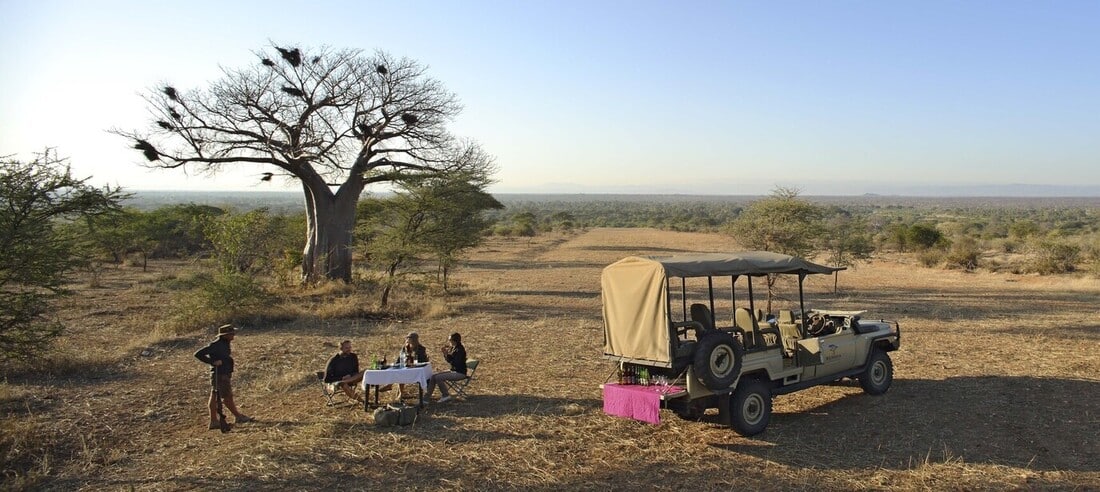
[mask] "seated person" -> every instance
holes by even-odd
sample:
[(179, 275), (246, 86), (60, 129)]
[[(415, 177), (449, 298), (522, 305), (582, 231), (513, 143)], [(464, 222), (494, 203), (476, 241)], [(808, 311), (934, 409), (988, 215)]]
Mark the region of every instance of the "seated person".
[(419, 343), (418, 333), (414, 332), (409, 332), (405, 340), (405, 345), (402, 347), (400, 355), (406, 363), (429, 362), (425, 347)]
[(467, 376), (467, 368), (466, 364), (467, 356), (465, 349), (461, 342), (461, 335), (458, 333), (452, 333), (448, 339), (448, 344), (441, 349), (444, 357), (451, 367), (450, 371), (441, 372), (435, 374), (429, 379), (427, 391), (427, 397), (430, 398), (436, 386), (438, 385), (442, 396), (439, 401), (444, 402), (451, 399), (448, 393), (447, 385), (443, 381), (456, 381), (465, 379)]
[(329, 383), (336, 383), (345, 393), (350, 398), (361, 401), (355, 390), (356, 384), (362, 380), (364, 374), (359, 371), (359, 363), (356, 354), (352, 352), (351, 340), (344, 340), (340, 345), (340, 352), (333, 356), (328, 363), (325, 371), (324, 382)]
[[(422, 362), (429, 362), (425, 347), (419, 343), (419, 337), (417, 332), (409, 332), (405, 339), (405, 343), (399, 354), (397, 364), (403, 363), (408, 364)], [(405, 397), (405, 384), (399, 385), (398, 399)]]

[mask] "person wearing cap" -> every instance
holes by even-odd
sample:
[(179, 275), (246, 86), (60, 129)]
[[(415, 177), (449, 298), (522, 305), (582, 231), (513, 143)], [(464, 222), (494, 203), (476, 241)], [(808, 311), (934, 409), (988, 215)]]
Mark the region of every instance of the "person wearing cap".
[[(236, 330), (231, 324), (219, 326), (217, 338), (207, 346), (197, 351), (194, 355), (198, 360), (211, 366), (211, 371), (219, 394), (224, 405), (234, 415), (236, 423), (244, 423), (254, 420), (239, 411), (234, 402), (231, 383), (231, 378), (234, 368), (234, 363), (231, 353), (231, 342), (234, 338)], [(209, 402), (210, 429), (219, 429), (217, 410), (217, 396), (212, 386)]]
[(401, 351), (401, 357), (405, 357), (406, 360), (410, 359), (414, 362), (429, 362), (425, 346), (420, 345), (418, 333), (414, 332), (409, 332), (406, 337), (404, 346)]
[[(402, 348), (399, 354), (399, 362), (409, 362), (418, 363), (429, 362), (426, 349), (419, 341), (419, 337), (417, 332), (409, 332), (405, 339), (405, 344)], [(405, 395), (405, 385), (401, 384), (397, 396), (398, 400)]]

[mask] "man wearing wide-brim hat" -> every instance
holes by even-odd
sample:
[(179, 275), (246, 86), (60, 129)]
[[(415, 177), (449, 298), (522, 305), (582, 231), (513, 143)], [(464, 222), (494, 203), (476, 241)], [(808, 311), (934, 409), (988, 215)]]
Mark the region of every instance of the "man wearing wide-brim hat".
[(217, 384), (216, 392), (212, 386), (209, 401), (210, 429), (219, 429), (219, 424), (217, 412), (217, 396), (220, 395), (223, 404), (235, 417), (235, 423), (244, 423), (253, 420), (237, 409), (233, 397), (231, 379), (234, 367), (234, 363), (231, 353), (231, 342), (234, 338), (237, 330), (232, 324), (226, 324), (218, 328), (218, 337), (207, 346), (199, 350), (194, 354), (197, 359), (211, 366), (212, 378), (212, 385)]

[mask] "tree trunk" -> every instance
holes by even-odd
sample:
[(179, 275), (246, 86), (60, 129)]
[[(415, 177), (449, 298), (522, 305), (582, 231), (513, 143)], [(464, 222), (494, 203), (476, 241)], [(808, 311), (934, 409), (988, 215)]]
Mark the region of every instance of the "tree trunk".
[(388, 304), (388, 299), (393, 286), (394, 286), (396, 273), (398, 268), (403, 261), (403, 257), (399, 257), (392, 262), (387, 270), (387, 280), (385, 283), (380, 302), (380, 307), (385, 308)]
[(302, 276), (304, 282), (312, 283), (322, 279), (339, 280), (350, 283), (352, 271), (352, 240), (356, 217), (356, 207), (359, 195), (363, 188), (362, 184), (353, 179), (341, 186), (335, 195), (322, 180), (302, 180), (306, 200), (306, 243), (303, 251)]
[(449, 266), (444, 264), (443, 268), (443, 272), (442, 287), (444, 292), (448, 292), (448, 280)]

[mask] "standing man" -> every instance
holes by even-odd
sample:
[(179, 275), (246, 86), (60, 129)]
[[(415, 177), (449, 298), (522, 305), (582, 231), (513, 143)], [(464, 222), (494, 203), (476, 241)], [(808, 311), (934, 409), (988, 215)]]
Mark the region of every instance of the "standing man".
[[(235, 335), (235, 328), (229, 323), (218, 328), (218, 337), (207, 346), (197, 351), (194, 355), (197, 359), (211, 366), (212, 378), (212, 383), (217, 385), (216, 390), (225, 406), (235, 417), (235, 422), (239, 424), (249, 422), (253, 419), (241, 413), (236, 407), (232, 393), (231, 378), (234, 368), (234, 362), (232, 357), (230, 344)], [(219, 429), (219, 425), (217, 412), (218, 404), (215, 388), (212, 387), (209, 400), (210, 429)]]

